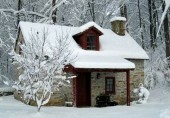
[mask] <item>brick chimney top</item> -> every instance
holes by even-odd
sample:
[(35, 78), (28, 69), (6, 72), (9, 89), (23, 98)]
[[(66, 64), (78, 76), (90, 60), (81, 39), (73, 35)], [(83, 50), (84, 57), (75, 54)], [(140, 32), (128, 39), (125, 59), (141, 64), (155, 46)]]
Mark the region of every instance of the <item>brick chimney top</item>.
[(126, 18), (124, 17), (114, 17), (111, 19), (110, 20), (112, 28), (112, 31), (118, 35), (124, 36), (125, 34), (126, 27), (125, 29)]

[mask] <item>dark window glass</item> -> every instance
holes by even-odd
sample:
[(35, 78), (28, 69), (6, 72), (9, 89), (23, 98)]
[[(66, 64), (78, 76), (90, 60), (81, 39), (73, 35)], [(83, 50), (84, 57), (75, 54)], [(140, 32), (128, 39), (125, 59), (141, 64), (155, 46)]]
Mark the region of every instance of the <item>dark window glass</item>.
[(90, 35), (88, 35), (87, 38), (87, 50), (96, 50), (96, 36)]
[(110, 93), (115, 94), (115, 78), (113, 77), (107, 77), (106, 80), (105, 87), (105, 91), (106, 93)]

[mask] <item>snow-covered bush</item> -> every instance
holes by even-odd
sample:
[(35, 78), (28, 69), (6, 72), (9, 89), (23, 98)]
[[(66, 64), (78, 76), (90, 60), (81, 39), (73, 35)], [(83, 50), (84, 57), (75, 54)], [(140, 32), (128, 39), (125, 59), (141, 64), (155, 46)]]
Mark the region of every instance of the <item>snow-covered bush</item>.
[(46, 104), (49, 100), (54, 91), (58, 90), (59, 91), (61, 86), (67, 85), (67, 81), (65, 76), (63, 72), (64, 66), (69, 64), (69, 63), (73, 61), (72, 54), (72, 50), (68, 47), (71, 47), (69, 45), (68, 36), (61, 36), (61, 34), (56, 34), (52, 43), (52, 45), (49, 41), (48, 32), (49, 31), (44, 29), (42, 32), (32, 32), (32, 33), (29, 40), (25, 40), (23, 44), (20, 45), (21, 50), (21, 54), (19, 54), (14, 51), (11, 52), (11, 55), (13, 55), (14, 61), (15, 64), (19, 65), (19, 69), (23, 69), (23, 73), (20, 75), (15, 87), (17, 91), (21, 91), (24, 95), (24, 97), (25, 101), (29, 102), (29, 100), (33, 100), (37, 103), (38, 111), (40, 111), (41, 106)]
[(139, 98), (137, 102), (137, 103), (142, 104), (147, 103), (148, 97), (149, 99), (150, 92), (144, 87), (142, 83), (140, 83), (138, 88), (134, 89), (133, 93), (134, 91), (135, 95), (136, 93), (138, 97)]

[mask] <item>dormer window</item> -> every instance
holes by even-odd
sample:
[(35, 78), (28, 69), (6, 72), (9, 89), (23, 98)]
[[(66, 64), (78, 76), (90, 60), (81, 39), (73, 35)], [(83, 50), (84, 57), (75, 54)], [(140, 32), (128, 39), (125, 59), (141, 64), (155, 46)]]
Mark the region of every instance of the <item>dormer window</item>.
[(96, 50), (96, 36), (94, 35), (88, 34), (87, 37), (87, 50)]
[(73, 37), (78, 45), (83, 49), (85, 50), (89, 50), (98, 51), (100, 50), (99, 43), (99, 37), (103, 34), (102, 32), (102, 28), (96, 24), (94, 23), (90, 23), (92, 22), (88, 23), (86, 26), (86, 24), (80, 27), (80, 31), (77, 31), (77, 29), (75, 35), (73, 35)]

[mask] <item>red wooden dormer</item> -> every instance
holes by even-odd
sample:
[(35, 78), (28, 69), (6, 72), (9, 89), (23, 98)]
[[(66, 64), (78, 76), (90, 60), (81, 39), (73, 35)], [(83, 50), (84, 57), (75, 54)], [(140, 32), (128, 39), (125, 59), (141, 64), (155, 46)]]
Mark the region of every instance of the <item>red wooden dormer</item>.
[[(82, 31), (79, 32), (74, 35), (73, 36), (73, 37), (77, 43), (78, 45), (82, 47), (82, 49), (88, 50), (92, 50), (99, 51), (100, 47), (99, 46), (99, 36), (101, 36), (103, 34), (102, 31), (101, 31), (97, 28), (95, 26), (91, 26), (91, 27), (86, 28), (86, 30)], [(100, 27), (99, 25), (98, 27)]]

